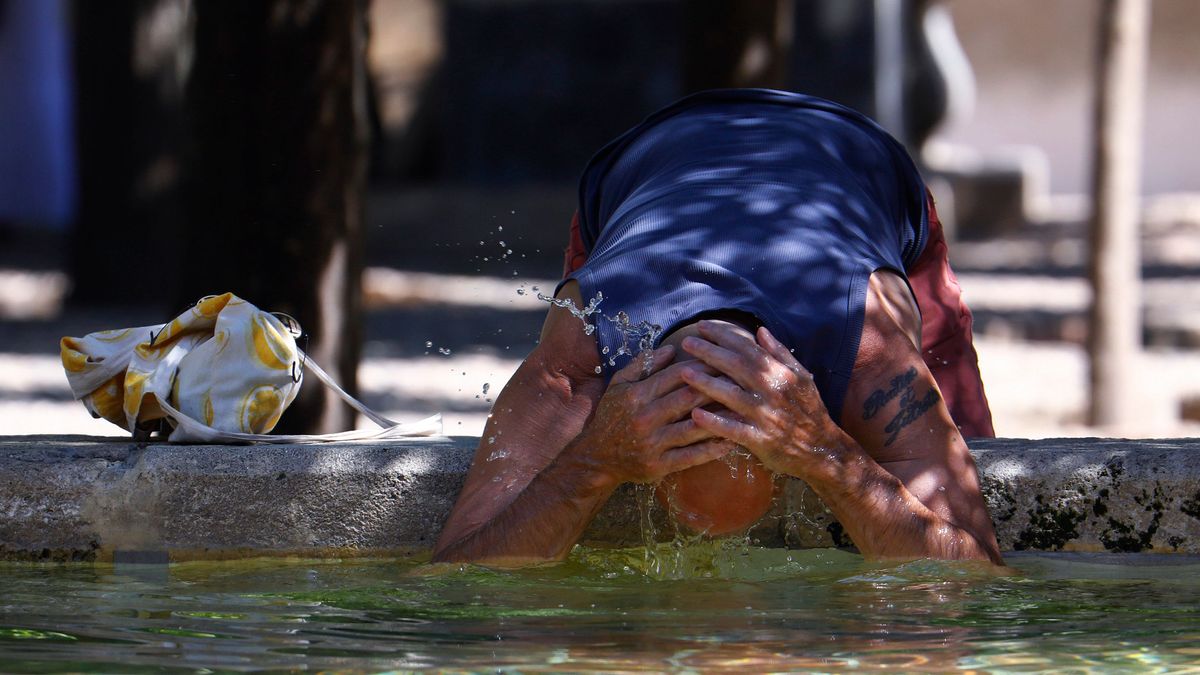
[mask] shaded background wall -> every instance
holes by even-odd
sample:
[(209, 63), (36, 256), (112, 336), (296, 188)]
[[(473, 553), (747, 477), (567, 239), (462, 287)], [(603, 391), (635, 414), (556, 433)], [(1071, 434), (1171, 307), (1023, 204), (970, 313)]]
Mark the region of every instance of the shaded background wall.
[[(955, 26), (975, 75), (977, 95), (971, 116), (949, 123), (939, 136), (946, 141), (967, 145), (987, 154), (1014, 145), (1032, 146), (1044, 153), (1049, 166), (1049, 189), (1055, 193), (1082, 193), (1088, 190), (1090, 110), (1097, 4), (1089, 0), (1009, 0), (1005, 2), (954, 2), (949, 4)], [(1200, 71), (1200, 42), (1195, 35), (1200, 25), (1200, 4), (1186, 0), (1153, 0), (1144, 130), (1143, 187), (1144, 194), (1200, 191), (1200, 142), (1190, 130), (1194, 125), (1194, 111), (1200, 110), (1200, 93), (1195, 74)]]
[[(443, 138), (445, 165), (424, 165), (426, 176), (487, 181), (558, 180), (577, 174), (591, 149), (687, 90), (682, 69), (685, 5), (680, 2), (506, 2), (397, 0), (373, 4), (372, 64), (388, 134), (403, 133), (421, 89), (412, 84), (440, 63), (442, 80), (429, 83), (428, 91), (445, 97), (432, 105), (443, 110), (445, 127), (466, 123), (461, 134)], [(989, 152), (1016, 145), (1038, 146), (1050, 162), (1050, 189), (1057, 193), (1085, 192), (1097, 5), (1093, 0), (1013, 0), (1005, 3), (945, 2), (975, 82), (971, 91), (961, 93), (968, 105), (940, 128), (939, 139)], [(1154, 0), (1145, 128), (1144, 188), (1147, 194), (1200, 189), (1200, 161), (1188, 133), (1190, 112), (1200, 106), (1200, 90), (1193, 76), (1200, 64), (1200, 42), (1194, 38), (1200, 23), (1200, 6), (1189, 0)], [(873, 2), (868, 1), (796, 2), (787, 87), (828, 97), (875, 115)]]
[[(491, 186), (508, 189), (502, 197), (528, 208), (524, 190), (536, 185), (543, 196), (531, 231), (546, 235), (538, 244), (562, 246), (552, 238), (573, 207), (571, 185), (592, 151), (654, 110), (701, 85), (689, 77), (688, 44), (703, 43), (687, 26), (699, 3), (669, 1), (575, 2), (507, 2), (399, 0), (373, 5), (371, 61), (381, 113), (373, 163), (378, 200), (420, 240), (419, 223), (471, 221), (508, 210), (492, 202)], [(1093, 0), (933, 3), (938, 20), (899, 28), (912, 44), (921, 29), (937, 43), (937, 59), (915, 47), (899, 69), (887, 70), (880, 42), (879, 7), (892, 4), (912, 9), (925, 3), (843, 0), (836, 2), (799, 1), (792, 5), (781, 81), (787, 88), (830, 98), (875, 116), (923, 159), (951, 230), (968, 239), (1003, 235), (1031, 222), (1085, 220), (1098, 4)], [(1200, 88), (1192, 75), (1200, 65), (1200, 5), (1186, 0), (1154, 1), (1144, 129), (1143, 194), (1153, 196), (1200, 192), (1200, 153), (1189, 127), (1190, 111), (1200, 107)], [(463, 204), (437, 206), (434, 193), (443, 187), (470, 188), (479, 211), (462, 214)], [(388, 251), (406, 264), (456, 266), (455, 258), (429, 246), (432, 255), (406, 257), (403, 250)], [(392, 186), (410, 191), (406, 206), (388, 198)], [(888, 93), (889, 76), (901, 83), (899, 100)], [(1171, 202), (1187, 211), (1190, 199)]]

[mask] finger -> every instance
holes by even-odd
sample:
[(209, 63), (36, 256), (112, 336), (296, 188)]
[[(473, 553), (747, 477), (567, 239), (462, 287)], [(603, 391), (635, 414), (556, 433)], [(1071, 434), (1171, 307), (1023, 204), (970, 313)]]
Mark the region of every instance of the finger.
[(734, 449), (734, 444), (724, 439), (714, 439), (667, 451), (660, 457), (667, 474), (677, 472), (721, 458)]
[(696, 390), (733, 411), (744, 417), (752, 417), (757, 407), (758, 399), (737, 385), (724, 378), (720, 378), (696, 371), (692, 371), (683, 375), (690, 388)]
[(736, 352), (749, 355), (761, 356), (764, 352), (755, 341), (754, 336), (749, 332), (727, 323), (716, 321), (701, 321), (697, 326), (702, 337), (721, 346)]
[(651, 398), (659, 398), (686, 386), (686, 382), (681, 378), (684, 370), (696, 370), (712, 374), (718, 374), (715, 369), (701, 361), (695, 360), (689, 360), (674, 363), (643, 381), (643, 386), (647, 387), (644, 393)]
[(672, 362), (674, 355), (674, 346), (666, 345), (655, 350), (647, 357), (645, 352), (640, 353), (628, 364), (613, 375), (612, 383), (632, 383), (643, 379), (661, 370)]
[(675, 422), (688, 415), (692, 408), (703, 406), (713, 401), (710, 396), (700, 391), (687, 386), (681, 381), (679, 388), (655, 400), (647, 406), (644, 412), (648, 414), (652, 423), (659, 425)]
[(692, 419), (699, 428), (706, 430), (717, 436), (727, 439), (752, 451), (757, 446), (760, 439), (752, 426), (697, 407), (692, 413)]
[(757, 336), (758, 342), (771, 356), (785, 365), (804, 374), (808, 374), (808, 372), (789, 349), (776, 339), (772, 333), (764, 326), (758, 329)]
[(750, 367), (748, 361), (744, 355), (729, 349), (703, 338), (689, 336), (683, 340), (682, 347), (688, 353), (694, 356), (699, 360), (711, 366), (740, 385), (747, 388), (753, 388), (755, 380), (761, 379), (761, 374)]
[(689, 417), (663, 427), (655, 435), (652, 441), (656, 447), (667, 450), (685, 447), (703, 441), (713, 439), (715, 434), (700, 427)]

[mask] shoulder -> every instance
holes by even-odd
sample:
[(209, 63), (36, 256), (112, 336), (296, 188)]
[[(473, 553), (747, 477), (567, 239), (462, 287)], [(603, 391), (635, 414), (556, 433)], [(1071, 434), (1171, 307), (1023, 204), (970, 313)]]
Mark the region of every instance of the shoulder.
[[(601, 366), (595, 333), (587, 331), (584, 322), (565, 307), (552, 305), (543, 326), (538, 345), (526, 361), (551, 378), (560, 379), (572, 389), (599, 385), (603, 387), (606, 378), (596, 370)], [(583, 306), (578, 283), (570, 279), (557, 291), (556, 300), (568, 300), (577, 308)]]
[(866, 369), (879, 362), (893, 360), (898, 345), (911, 345), (918, 354), (921, 346), (921, 315), (912, 292), (903, 278), (887, 270), (880, 270), (871, 275), (865, 303), (863, 329), (855, 365), (855, 370)]

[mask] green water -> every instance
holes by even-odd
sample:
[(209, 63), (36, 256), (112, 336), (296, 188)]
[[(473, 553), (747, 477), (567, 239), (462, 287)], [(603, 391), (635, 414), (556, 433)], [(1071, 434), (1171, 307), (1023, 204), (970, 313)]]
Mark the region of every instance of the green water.
[(577, 550), (569, 562), (512, 572), (425, 564), (421, 561), (258, 561), (150, 566), (0, 564), (0, 672), (136, 672), (312, 669), (350, 672), (437, 669), (468, 671), (835, 671), (882, 668), (916, 672), (978, 670), (993, 672), (1200, 672), (1200, 559), (1162, 556), (1010, 555), (1009, 562), (1023, 574), (999, 578), (972, 566), (924, 562), (875, 566), (842, 551), (692, 550), (650, 575), (642, 550), (615, 552)]

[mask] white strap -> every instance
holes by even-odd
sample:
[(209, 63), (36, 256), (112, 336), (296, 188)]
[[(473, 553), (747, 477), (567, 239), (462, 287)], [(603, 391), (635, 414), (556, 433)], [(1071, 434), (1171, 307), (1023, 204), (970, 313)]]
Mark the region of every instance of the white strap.
[(168, 438), (172, 442), (228, 442), (241, 443), (252, 442), (282, 444), (384, 440), (405, 437), (441, 436), (443, 430), (441, 413), (435, 414), (415, 422), (398, 423), (376, 413), (346, 392), (313, 360), (297, 348), (307, 370), (311, 370), (321, 382), (336, 392), (346, 403), (381, 427), (379, 431), (360, 430), (314, 435), (290, 435), (256, 434), (221, 431), (192, 418), (178, 410), (155, 391), (154, 395), (161, 407), (177, 425)]
[(321, 367), (304, 352), (297, 347), (297, 351), (306, 370), (312, 371), (320, 381), (337, 393), (344, 401), (357, 411), (383, 428), (393, 427), (399, 424), (374, 412), (342, 389)]

